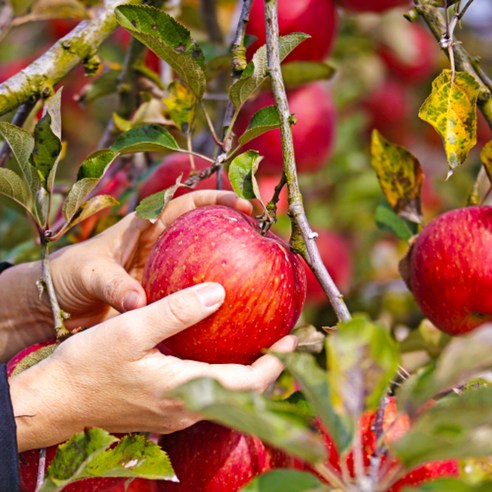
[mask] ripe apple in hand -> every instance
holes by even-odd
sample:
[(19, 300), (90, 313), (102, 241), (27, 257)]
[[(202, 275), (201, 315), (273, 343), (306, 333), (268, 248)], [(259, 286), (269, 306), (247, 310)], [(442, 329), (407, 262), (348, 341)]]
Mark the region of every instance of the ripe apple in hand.
[[(294, 49), (291, 54), (287, 57), (286, 61), (302, 60), (315, 61), (321, 61), (327, 57), (331, 51), (336, 32), (336, 10), (334, 0), (279, 0), (278, 5), (278, 19), (280, 36), (295, 32), (303, 32), (311, 36)], [(246, 33), (258, 37), (247, 49), (247, 56), (250, 60), (257, 49), (266, 43), (264, 8), (264, 0), (254, 0), (251, 9)]]
[[(387, 449), (393, 442), (402, 437), (408, 430), (411, 424), (406, 414), (398, 414), (395, 398), (390, 396), (384, 410), (384, 416), (380, 425), (383, 435), (383, 445), (386, 450), (382, 453), (379, 470), (384, 470), (385, 474), (391, 474), (399, 464), (398, 459), (388, 454)], [(435, 478), (457, 476), (459, 471), (457, 460), (446, 460), (426, 463), (411, 470), (391, 485), (387, 492), (398, 492), (409, 486), (416, 486)], [(364, 469), (367, 476), (370, 472), (371, 466), (371, 458), (375, 451), (378, 438), (376, 434), (376, 419), (378, 414), (374, 411), (364, 413), (360, 421), (361, 443), (363, 454)], [(340, 457), (338, 451), (331, 437), (321, 423), (317, 421), (317, 425), (323, 436), (328, 458), (328, 462), (337, 472), (341, 474)], [(345, 459), (346, 465), (351, 477), (354, 477), (354, 453), (350, 450)], [(309, 466), (303, 468), (310, 470)], [(380, 476), (380, 480), (385, 478)]]
[[(303, 173), (314, 172), (322, 168), (331, 153), (334, 144), (336, 121), (335, 107), (330, 94), (321, 83), (311, 83), (287, 92), (290, 113), (296, 117), (296, 124), (292, 125), (292, 129), (296, 161), (298, 172)], [(281, 138), (279, 129), (273, 129), (257, 137), (245, 145), (246, 149), (255, 149), (264, 157), (259, 166), (258, 175), (267, 174), (279, 175), (282, 171), (283, 165)], [(238, 136), (244, 132), (254, 114), (263, 107), (274, 105), (275, 103), (272, 93), (264, 92), (245, 106), (239, 115), (235, 131)]]
[[(183, 183), (190, 177), (192, 170), (190, 158), (188, 154), (182, 153), (174, 153), (167, 156), (163, 161), (147, 178), (140, 188), (139, 193), (139, 198), (141, 199), (168, 188), (175, 185), (178, 178), (182, 175), (181, 183)], [(217, 176), (213, 175), (199, 182), (193, 189), (181, 186), (175, 191), (174, 198), (199, 189), (215, 189)], [(197, 171), (203, 170), (209, 167), (210, 163), (204, 159), (195, 156), (194, 161)], [(223, 188), (231, 191), (232, 188), (226, 174), (223, 174)]]
[(184, 214), (164, 230), (154, 245), (144, 268), (143, 283), (149, 303), (185, 288), (207, 281), (218, 282), (224, 286), (226, 293), (224, 304), (211, 316), (184, 331), (165, 340), (165, 347), (177, 356), (210, 363), (234, 363), (249, 364), (261, 355), (262, 350), (290, 332), (300, 315), (306, 295), (306, 280), (302, 263), (285, 242), (269, 231), (265, 236), (261, 235), (255, 220), (248, 216), (225, 206), (205, 206)]
[(409, 253), (410, 257), (404, 260), (403, 274), (423, 314), (439, 329), (451, 335), (460, 335), (471, 331), (478, 326), (492, 319), (492, 206), (473, 206), (449, 211), (431, 221), (418, 236)]
[(253, 478), (258, 475), (274, 468), (287, 467), (293, 463), (291, 459), (283, 453), (264, 444), (258, 437), (245, 434), (239, 432), (208, 421), (202, 421), (184, 430), (161, 436), (159, 444), (168, 454), (176, 474), (180, 482), (158, 481), (158, 490), (162, 492), (236, 492)]

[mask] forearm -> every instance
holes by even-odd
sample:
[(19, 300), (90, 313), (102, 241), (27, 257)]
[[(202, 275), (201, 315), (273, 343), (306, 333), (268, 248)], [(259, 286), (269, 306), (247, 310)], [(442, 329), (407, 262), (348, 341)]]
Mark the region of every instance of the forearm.
[(53, 333), (53, 323), (49, 306), (45, 295), (40, 295), (36, 282), (41, 278), (41, 262), (32, 262), (11, 267), (0, 274), (0, 293), (2, 301), (0, 305), (0, 361), (6, 361), (12, 356), (25, 347), (34, 343), (48, 339)]

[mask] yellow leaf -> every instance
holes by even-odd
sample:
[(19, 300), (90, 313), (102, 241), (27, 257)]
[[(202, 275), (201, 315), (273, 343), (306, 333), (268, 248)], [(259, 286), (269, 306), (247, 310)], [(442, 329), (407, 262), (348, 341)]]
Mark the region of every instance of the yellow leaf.
[(371, 163), (375, 170), (382, 190), (391, 207), (401, 218), (417, 223), (421, 223), (422, 219), (420, 196), (424, 177), (421, 166), (417, 158), (404, 148), (388, 141), (375, 129), (372, 134), (371, 149)]
[(432, 82), (432, 91), (422, 105), (419, 111), (419, 117), (433, 126), (442, 137), (450, 171), (448, 177), (457, 166), (463, 163), (471, 149), (476, 143), (476, 130), (477, 126), (476, 109), (476, 104), (479, 91), (479, 86), (472, 76), (464, 72), (455, 72), (453, 77), (451, 70), (446, 69)]
[(490, 182), (492, 183), (492, 140), (488, 142), (487, 142), (482, 149), (480, 154), (480, 158), (482, 162)]
[(169, 112), (169, 116), (183, 133), (187, 133), (191, 128), (195, 118), (197, 100), (192, 91), (186, 86), (179, 81), (175, 81), (168, 86), (168, 96), (163, 101)]

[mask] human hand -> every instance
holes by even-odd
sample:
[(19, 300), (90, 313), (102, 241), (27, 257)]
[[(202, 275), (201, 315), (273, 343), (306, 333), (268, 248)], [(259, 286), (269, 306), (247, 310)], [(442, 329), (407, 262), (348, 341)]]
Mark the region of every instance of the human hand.
[[(211, 364), (181, 359), (161, 353), (154, 347), (163, 340), (202, 320), (217, 310), (224, 300), (225, 292), (220, 284), (204, 283), (183, 290), (149, 305), (110, 319), (90, 329), (74, 335), (59, 345), (51, 356), (10, 380), (12, 402), (17, 425), (19, 451), (45, 447), (61, 442), (86, 427), (101, 427), (113, 433), (144, 432), (169, 433), (186, 427), (199, 420), (199, 416), (184, 409), (181, 403), (163, 396), (167, 392), (192, 379), (199, 377), (214, 377), (229, 389), (264, 391), (278, 376), (284, 367), (274, 355), (264, 355), (249, 366), (233, 364)], [(289, 352), (295, 349), (298, 340), (293, 336), (286, 336), (270, 347), (277, 352)]]

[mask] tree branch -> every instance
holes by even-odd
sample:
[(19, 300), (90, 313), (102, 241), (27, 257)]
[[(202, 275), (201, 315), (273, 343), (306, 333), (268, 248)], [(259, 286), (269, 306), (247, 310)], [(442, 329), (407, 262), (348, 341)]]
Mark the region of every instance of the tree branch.
[(53, 92), (53, 87), (59, 82), (74, 68), (80, 63), (86, 63), (90, 61), (103, 41), (110, 35), (117, 25), (114, 13), (114, 9), (119, 5), (127, 3), (136, 3), (131, 0), (105, 0), (103, 6), (95, 10), (93, 18), (81, 22), (68, 34), (56, 42), (53, 46), (30, 65), (0, 85), (0, 116), (5, 114), (23, 104), (37, 99), (41, 97), (49, 97)]
[(277, 5), (277, 0), (265, 0), (265, 15), (268, 68), (276, 105), (279, 113), (285, 176), (287, 181), (288, 188), (289, 214), (292, 224), (292, 231), (291, 244), (293, 248), (301, 253), (325, 291), (338, 319), (342, 321), (350, 320), (351, 316), (340, 292), (324, 265), (315, 242), (317, 234), (312, 231), (308, 223), (302, 200), (302, 196), (299, 188), (291, 127), (292, 120), (288, 105), (285, 87), (283, 81), (281, 72), (278, 40), (279, 36)]

